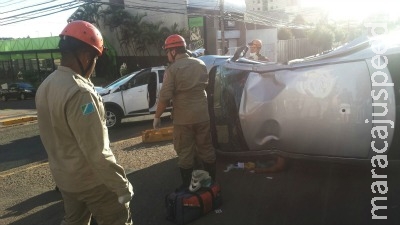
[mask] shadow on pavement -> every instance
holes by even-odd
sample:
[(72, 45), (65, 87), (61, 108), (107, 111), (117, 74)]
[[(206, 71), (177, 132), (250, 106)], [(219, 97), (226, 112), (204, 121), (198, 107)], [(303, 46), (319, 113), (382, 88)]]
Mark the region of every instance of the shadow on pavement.
[(29, 163), (45, 160), (47, 159), (47, 154), (43, 146), (39, 136), (30, 137), (15, 140), (8, 144), (0, 145), (0, 172), (28, 164)]
[(50, 205), (50, 206), (38, 212), (25, 217), (17, 221), (11, 223), (8, 225), (25, 225), (32, 224), (30, 225), (43, 224), (59, 224), (63, 215), (63, 208), (61, 196), (59, 192), (53, 191), (49, 191), (33, 197), (14, 206), (7, 209), (7, 210), (12, 212), (6, 214), (1, 217), (3, 219), (9, 217), (13, 217), (20, 216), (24, 214), (37, 207), (44, 205)]
[[(226, 166), (233, 162), (225, 159), (218, 162), (217, 178), (222, 188), (223, 203), (219, 212), (212, 212), (193, 222), (189, 225), (264, 225), (268, 224), (283, 225), (348, 225), (352, 224), (375, 225), (385, 224), (390, 225), (399, 224), (400, 218), (400, 174), (398, 166), (388, 172), (389, 191), (387, 195), (388, 201), (379, 203), (388, 206), (387, 210), (379, 210), (378, 215), (388, 215), (388, 220), (371, 220), (371, 197), (380, 195), (371, 193), (372, 180), (370, 167), (306, 161), (291, 161), (289, 169), (273, 174), (256, 174), (243, 170), (233, 170), (225, 173)], [(175, 158), (135, 172), (127, 175), (133, 185), (135, 194), (131, 203), (134, 225), (173, 225), (165, 217), (165, 211), (164, 200), (166, 195), (174, 190), (180, 183), (179, 172)], [(59, 224), (63, 215), (61, 202), (57, 202), (41, 211), (11, 224), (14, 225), (46, 225)], [(57, 192), (47, 192), (19, 204), (12, 208), (13, 213), (5, 216), (20, 215), (36, 206), (50, 202), (55, 202), (61, 198)]]
[[(387, 205), (388, 210), (379, 210), (378, 215), (388, 215), (388, 220), (371, 220), (371, 198), (380, 195), (370, 193), (372, 181), (370, 166), (348, 165), (308, 161), (292, 161), (288, 169), (279, 173), (257, 174), (242, 170), (236, 170), (224, 173), (225, 167), (233, 161), (219, 159), (217, 177), (222, 189), (223, 204), (219, 213), (213, 212), (189, 224), (194, 225), (262, 225), (266, 224), (293, 225), (303, 224), (308, 225), (330, 225), (361, 224), (365, 225), (380, 224), (399, 224), (400, 220), (400, 172), (396, 170), (389, 171), (389, 186), (392, 191), (387, 196), (389, 201), (378, 203)], [(134, 225), (168, 225), (173, 224), (165, 219), (165, 211), (164, 202), (165, 196), (176, 188), (180, 184), (179, 171), (176, 164), (176, 158), (136, 172), (128, 176), (134, 185), (135, 196), (132, 202)]]

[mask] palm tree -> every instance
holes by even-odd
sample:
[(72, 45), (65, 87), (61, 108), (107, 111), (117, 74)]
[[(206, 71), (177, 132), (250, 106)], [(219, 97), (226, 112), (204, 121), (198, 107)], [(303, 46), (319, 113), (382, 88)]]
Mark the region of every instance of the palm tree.
[(154, 23), (146, 23), (145, 26), (145, 30), (144, 34), (146, 47), (146, 50), (148, 54), (150, 56), (149, 47), (155, 48), (159, 54), (160, 56), (162, 51), (161, 48), (157, 44), (160, 40), (160, 32), (161, 26), (163, 23), (161, 20), (160, 22)]
[(144, 54), (150, 55), (150, 50), (155, 48), (159, 55), (162, 56), (162, 47), (166, 38), (172, 34), (180, 34), (188, 41), (189, 33), (187, 29), (179, 29), (176, 23), (169, 28), (165, 27), (162, 27), (163, 22), (161, 21), (155, 23), (142, 21), (148, 15), (144, 13), (142, 14), (138, 13), (133, 15), (121, 8), (109, 7), (106, 9), (101, 11), (100, 15), (104, 22), (105, 26), (109, 27), (110, 31), (114, 33), (120, 45), (120, 49), (124, 55), (146, 55)]
[(133, 54), (136, 54), (136, 49), (134, 45), (136, 37), (141, 31), (140, 24), (143, 18), (147, 14), (137, 14), (133, 16), (129, 13), (123, 9), (119, 8), (115, 9), (111, 8), (106, 8), (108, 9), (102, 11), (101, 13), (105, 26), (109, 27), (110, 31), (114, 32), (120, 44), (121, 49), (125, 55), (129, 55), (131, 50), (133, 50)]
[(99, 12), (102, 6), (102, 4), (100, 3), (86, 3), (79, 7), (68, 19), (68, 21), (81, 20), (83, 20), (96, 25), (97, 26), (99, 26), (98, 19), (99, 21)]

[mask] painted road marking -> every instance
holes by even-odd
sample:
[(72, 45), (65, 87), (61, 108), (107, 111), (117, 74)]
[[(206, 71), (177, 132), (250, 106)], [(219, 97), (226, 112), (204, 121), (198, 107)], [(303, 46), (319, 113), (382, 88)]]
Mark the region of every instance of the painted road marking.
[(30, 170), (44, 165), (48, 165), (48, 162), (45, 162), (35, 165), (27, 167), (22, 169), (16, 170), (16, 171), (5, 174), (0, 174), (0, 178), (4, 178), (18, 173)]

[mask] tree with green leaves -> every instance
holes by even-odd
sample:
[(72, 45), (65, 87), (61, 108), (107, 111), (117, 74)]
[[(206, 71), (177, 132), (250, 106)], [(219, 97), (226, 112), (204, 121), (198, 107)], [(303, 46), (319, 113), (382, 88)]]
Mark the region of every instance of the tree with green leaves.
[(335, 37), (333, 31), (328, 27), (321, 25), (319, 25), (310, 33), (309, 38), (310, 42), (316, 46), (320, 52), (331, 49), (332, 47), (333, 41)]
[(96, 2), (92, 2), (82, 5), (69, 19), (75, 20), (79, 19), (98, 24), (98, 22), (101, 18), (105, 27), (108, 27), (118, 40), (121, 50), (124, 55), (150, 55), (152, 50), (157, 51), (159, 55), (163, 55), (162, 47), (166, 38), (172, 34), (179, 34), (189, 41), (189, 32), (186, 28), (180, 29), (176, 23), (170, 27), (164, 27), (162, 21), (156, 22), (151, 22), (142, 20), (148, 15), (144, 13), (137, 13), (133, 15), (121, 7), (120, 6), (110, 5), (103, 10), (101, 3), (97, 1)]
[(306, 32), (304, 28), (302, 28), (306, 25), (307, 25), (306, 21), (302, 15), (296, 15), (292, 22), (296, 27), (291, 29), (291, 34), (297, 39), (302, 38), (306, 38)]
[(278, 30), (278, 40), (289, 40), (293, 38), (293, 36), (291, 30), (287, 28), (282, 28)]
[(96, 3), (98, 2), (90, 3), (88, 2), (79, 7), (68, 19), (68, 21), (81, 20), (83, 20), (91, 23), (96, 25), (98, 28), (99, 24), (98, 22), (99, 18), (99, 11), (100, 13), (102, 7), (102, 3)]

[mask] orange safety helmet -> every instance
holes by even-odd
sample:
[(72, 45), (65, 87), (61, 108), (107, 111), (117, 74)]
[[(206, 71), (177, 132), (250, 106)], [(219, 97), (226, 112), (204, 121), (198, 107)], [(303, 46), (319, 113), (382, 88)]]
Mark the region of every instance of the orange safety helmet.
[(251, 42), (247, 44), (250, 46), (254, 46), (258, 48), (261, 48), (262, 46), (262, 41), (258, 39), (255, 39)]
[(98, 56), (102, 55), (104, 49), (103, 40), (102, 36), (100, 32), (95, 26), (88, 22), (80, 20), (76, 20), (78, 21), (73, 21), (67, 24), (67, 25), (60, 34), (59, 37), (67, 36), (75, 38), (87, 44), (96, 49)]
[(165, 41), (165, 43), (163, 47), (163, 49), (166, 49), (178, 47), (185, 47), (186, 49), (186, 44), (185, 39), (181, 36), (177, 34), (173, 34), (173, 35), (168, 36)]

